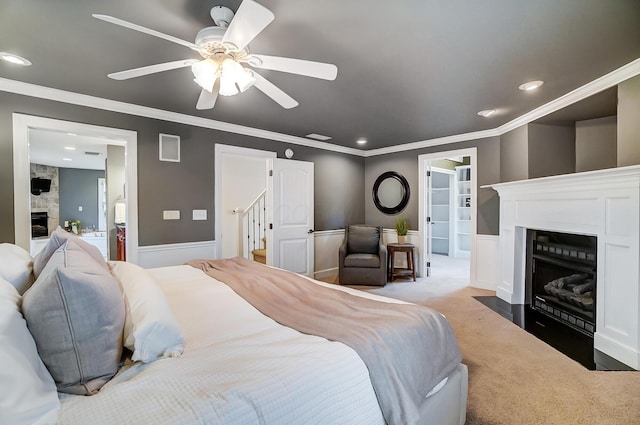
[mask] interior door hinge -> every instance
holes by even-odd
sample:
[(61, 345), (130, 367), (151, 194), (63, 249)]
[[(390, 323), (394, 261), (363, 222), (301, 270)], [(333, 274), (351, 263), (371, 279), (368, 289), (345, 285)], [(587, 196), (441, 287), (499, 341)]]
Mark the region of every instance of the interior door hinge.
[(272, 177), (273, 175), (273, 170), (269, 170), (269, 176)]
[(427, 268), (430, 268), (431, 267), (430, 262), (427, 262), (426, 265)]
[(273, 229), (273, 225), (271, 222), (269, 225), (269, 229), (272, 230)]
[(431, 171), (427, 171), (427, 177), (430, 177), (431, 175)]
[(427, 217), (426, 221), (428, 222), (426, 223), (430, 223), (431, 221), (431, 217)]

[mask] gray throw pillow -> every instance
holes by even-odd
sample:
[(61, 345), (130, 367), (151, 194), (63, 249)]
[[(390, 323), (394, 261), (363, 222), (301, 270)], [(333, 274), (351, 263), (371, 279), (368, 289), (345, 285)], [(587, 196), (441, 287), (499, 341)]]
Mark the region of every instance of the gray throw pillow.
[(22, 309), (29, 329), (34, 339), (41, 358), (55, 381), (58, 391), (72, 394), (93, 395), (118, 371), (122, 353), (122, 339), (125, 316), (124, 299), (118, 282), (80, 246), (71, 238), (54, 252), (36, 282), (23, 296)]
[(37, 279), (45, 267), (50, 258), (56, 250), (64, 244), (67, 240), (72, 239), (76, 242), (76, 245), (80, 247), (85, 251), (99, 264), (108, 272), (108, 267), (104, 258), (97, 247), (88, 243), (76, 235), (68, 232), (58, 226), (54, 232), (51, 235), (49, 240), (42, 250), (36, 255), (33, 261), (33, 272), (36, 279)]

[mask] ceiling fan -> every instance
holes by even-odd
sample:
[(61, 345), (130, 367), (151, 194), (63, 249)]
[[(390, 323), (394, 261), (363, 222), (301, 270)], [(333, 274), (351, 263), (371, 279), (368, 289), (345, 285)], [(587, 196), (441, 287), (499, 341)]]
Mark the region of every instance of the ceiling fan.
[(190, 66), (194, 75), (194, 80), (202, 89), (195, 108), (201, 110), (214, 108), (218, 95), (229, 96), (243, 92), (253, 85), (284, 108), (289, 109), (297, 106), (298, 102), (279, 88), (256, 72), (245, 65), (255, 68), (273, 70), (328, 80), (334, 80), (337, 75), (337, 67), (332, 64), (282, 57), (253, 54), (249, 53), (248, 45), (275, 17), (271, 11), (252, 0), (243, 0), (235, 15), (229, 8), (222, 6), (214, 6), (210, 13), (215, 25), (199, 31), (193, 43), (132, 23), (108, 15), (92, 14), (96, 18), (114, 24), (173, 42), (187, 47), (199, 53), (203, 59), (187, 59), (152, 65), (108, 74), (111, 79), (124, 80), (151, 74)]

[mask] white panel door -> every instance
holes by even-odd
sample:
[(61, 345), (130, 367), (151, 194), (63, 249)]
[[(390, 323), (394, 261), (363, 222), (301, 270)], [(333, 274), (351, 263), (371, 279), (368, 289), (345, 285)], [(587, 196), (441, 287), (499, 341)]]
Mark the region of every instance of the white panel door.
[(314, 164), (310, 162), (276, 159), (273, 163), (272, 191), (273, 197), (273, 232), (271, 232), (273, 240), (273, 249), (267, 250), (267, 255), (271, 254), (271, 259), (267, 258), (268, 264), (311, 277), (314, 273), (314, 240), (313, 236), (314, 224)]

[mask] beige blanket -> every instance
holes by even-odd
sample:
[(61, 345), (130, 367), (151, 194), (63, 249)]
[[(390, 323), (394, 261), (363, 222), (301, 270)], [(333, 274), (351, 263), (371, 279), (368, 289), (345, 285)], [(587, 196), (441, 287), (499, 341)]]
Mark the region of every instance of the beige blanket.
[(388, 424), (393, 425), (418, 423), (419, 418), (419, 407), (430, 390), (450, 373), (461, 360), (461, 355), (450, 324), (441, 314), (429, 308), (410, 304), (385, 303), (360, 297), (314, 284), (305, 278), (290, 272), (271, 268), (243, 258), (220, 260), (193, 260), (188, 263), (229, 286), (257, 309), (277, 322), (307, 334), (315, 335), (346, 344), (356, 351), (368, 368), (372, 383), (382, 411)]

